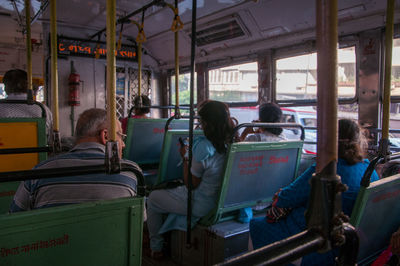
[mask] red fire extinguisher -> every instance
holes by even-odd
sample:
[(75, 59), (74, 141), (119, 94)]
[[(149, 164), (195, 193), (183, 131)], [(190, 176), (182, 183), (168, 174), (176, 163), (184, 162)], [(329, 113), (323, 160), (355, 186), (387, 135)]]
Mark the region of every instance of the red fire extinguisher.
[(81, 80), (80, 79), (80, 75), (76, 73), (76, 69), (74, 67), (74, 63), (75, 62), (71, 61), (71, 72), (68, 79), (69, 90), (68, 105), (71, 106), (78, 106), (80, 105), (79, 92), (79, 88)]

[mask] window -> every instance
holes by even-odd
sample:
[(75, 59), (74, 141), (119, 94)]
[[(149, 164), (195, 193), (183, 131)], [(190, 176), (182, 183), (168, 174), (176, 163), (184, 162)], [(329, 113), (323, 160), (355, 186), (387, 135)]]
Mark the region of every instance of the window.
[[(180, 74), (179, 77), (179, 104), (181, 105), (190, 104), (190, 73), (186, 73), (184, 74)], [(175, 75), (174, 75), (172, 76), (171, 77), (171, 105), (175, 105)], [(194, 104), (198, 103), (197, 102), (197, 78), (196, 80), (197, 75), (195, 75), (194, 84)]]
[[(225, 102), (257, 102), (258, 98), (258, 66), (256, 62), (241, 64), (217, 69), (209, 70), (209, 99)], [(218, 75), (217, 79), (213, 78)], [(222, 79), (221, 76), (221, 71), (222, 73)]]
[(0, 83), (0, 99), (4, 99), (6, 98), (6, 94), (5, 90), (4, 83)]
[(391, 96), (400, 96), (400, 38), (398, 39), (394, 39), (393, 41), (392, 56), (392, 66), (391, 85)]
[[(276, 101), (280, 101), (315, 100), (317, 92), (317, 53), (310, 53), (310, 54), (295, 56), (276, 60)], [(355, 47), (338, 49), (338, 98), (354, 98), (356, 94), (355, 81), (355, 61), (356, 63)]]

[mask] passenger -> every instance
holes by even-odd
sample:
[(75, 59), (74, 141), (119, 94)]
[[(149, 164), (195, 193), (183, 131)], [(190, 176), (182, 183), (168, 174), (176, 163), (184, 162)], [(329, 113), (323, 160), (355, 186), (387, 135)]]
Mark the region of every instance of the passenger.
[[(136, 176), (130, 172), (123, 172), (113, 175), (101, 174), (96, 174), (46, 179), (38, 179), (21, 182), (10, 208), (10, 212), (14, 212), (78, 203), (94, 201), (104, 199), (109, 199), (135, 196), (137, 183)], [(93, 108), (85, 111), (79, 117), (75, 130), (76, 144), (70, 152), (55, 157), (47, 160), (37, 165), (35, 169), (42, 169), (66, 167), (75, 166), (73, 167), (104, 164), (105, 150), (105, 145), (108, 138), (106, 110)], [(119, 145), (119, 155), (121, 158), (122, 150), (125, 146), (123, 140), (123, 136), (119, 120), (117, 122), (117, 141)], [(140, 170), (140, 169), (135, 163), (128, 161), (123, 161), (130, 164)]]
[[(191, 170), (192, 176), (193, 193), (192, 200), (192, 219), (197, 220), (211, 211), (215, 206), (220, 188), (227, 148), (227, 146), (231, 139), (233, 131), (233, 125), (230, 116), (229, 110), (227, 105), (218, 101), (210, 101), (200, 107), (198, 113), (201, 119), (201, 124), (205, 137), (200, 137), (196, 138), (193, 144), (193, 157)], [(162, 257), (163, 239), (160, 230), (164, 222), (164, 216), (168, 214), (177, 214), (186, 220), (187, 208), (188, 162), (188, 158), (184, 156), (188, 148), (184, 145), (180, 151), (184, 164), (184, 182), (186, 186), (182, 186), (172, 189), (156, 190), (150, 193), (147, 203), (148, 227), (150, 239), (150, 246), (153, 257)], [(164, 231), (171, 230), (177, 228), (175, 227)]]
[[(256, 250), (261, 247), (286, 238), (305, 230), (306, 228), (306, 221), (304, 215), (308, 203), (308, 199), (310, 192), (310, 180), (315, 170), (315, 163), (299, 177), (289, 185), (285, 187), (276, 194), (272, 206), (267, 212), (267, 217), (256, 218), (250, 221), (250, 233), (252, 240), (253, 246)], [(354, 121), (347, 119), (341, 119), (339, 122), (339, 129), (337, 174), (341, 177), (341, 181), (348, 186), (348, 190), (342, 194), (342, 207), (343, 211), (346, 215), (350, 216), (359, 190), (362, 177), (369, 164), (368, 160), (364, 159), (367, 146), (366, 140), (360, 127)], [(334, 265), (335, 252), (329, 252), (324, 254), (313, 253), (304, 257), (303, 256), (302, 265)], [(377, 173), (374, 171), (371, 177), (371, 181), (375, 181), (379, 179)]]
[[(138, 96), (137, 95), (134, 99), (134, 115), (130, 117), (133, 118), (137, 118), (141, 119), (145, 118), (149, 118), (148, 113), (150, 113), (150, 109), (149, 106), (151, 106), (151, 102), (147, 95), (141, 95), (140, 97)], [(122, 129), (125, 134), (126, 133), (128, 120), (128, 117), (121, 119)], [(141, 98), (142, 102), (141, 106), (143, 106), (144, 107), (139, 107), (140, 105), (140, 100)]]
[[(254, 142), (258, 141), (273, 142), (279, 141), (286, 140), (282, 133), (282, 128), (258, 128), (255, 132), (253, 127), (247, 127), (242, 133), (240, 137), (240, 141), (249, 141)], [(270, 102), (272, 103), (266, 103), (262, 104), (259, 108), (259, 120), (252, 122), (276, 123), (282, 122), (282, 112), (280, 108), (277, 104)]]
[[(20, 69), (13, 69), (6, 72), (4, 76), (3, 81), (7, 95), (7, 100), (28, 100), (27, 72)], [(3, 118), (26, 117), (42, 117), (42, 109), (37, 105), (11, 104), (13, 103), (5, 104), (1, 103), (0, 106), (0, 117)], [(41, 105), (44, 107), (46, 115), (46, 130), (49, 141), (51, 139), (52, 125), (52, 114), (50, 110), (46, 105)]]

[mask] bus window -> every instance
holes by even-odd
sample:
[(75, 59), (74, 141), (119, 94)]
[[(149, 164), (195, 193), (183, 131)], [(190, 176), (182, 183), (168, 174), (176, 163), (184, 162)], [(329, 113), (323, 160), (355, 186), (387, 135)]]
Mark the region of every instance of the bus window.
[[(317, 53), (310, 53), (310, 54), (295, 56), (276, 60), (276, 100), (288, 102), (289, 101), (304, 100), (316, 100), (317, 86)], [(355, 83), (355, 61), (356, 63), (355, 47), (342, 48), (338, 50), (338, 97), (342, 99), (350, 99), (354, 98), (356, 94)]]
[(5, 90), (4, 83), (0, 83), (0, 99), (4, 99), (6, 98), (6, 94)]
[(256, 61), (251, 63), (247, 63), (209, 70), (208, 74), (209, 76), (209, 99), (232, 103), (235, 102), (257, 102), (258, 98), (258, 65)]
[[(179, 104), (182, 105), (186, 105), (190, 104), (190, 73), (186, 73), (184, 74), (180, 74), (179, 77)], [(171, 104), (175, 106), (175, 75), (172, 75), (170, 79), (171, 97)], [(194, 88), (194, 104), (198, 103), (197, 102), (197, 76), (195, 73)]]
[(400, 96), (400, 38), (393, 40), (392, 59), (392, 68), (391, 87), (391, 96)]

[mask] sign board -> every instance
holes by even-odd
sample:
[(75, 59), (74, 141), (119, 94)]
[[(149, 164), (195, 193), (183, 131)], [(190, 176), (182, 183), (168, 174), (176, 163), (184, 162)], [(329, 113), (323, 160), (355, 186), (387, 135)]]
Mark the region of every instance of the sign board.
[[(71, 38), (62, 36), (58, 36), (58, 56), (71, 56), (90, 57), (95, 58), (97, 53), (101, 54), (99, 58), (106, 58), (107, 51), (105, 42), (100, 42), (75, 38)], [(122, 60), (137, 61), (137, 50), (136, 46), (130, 45), (122, 45), (120, 50), (115, 50), (116, 60)]]

